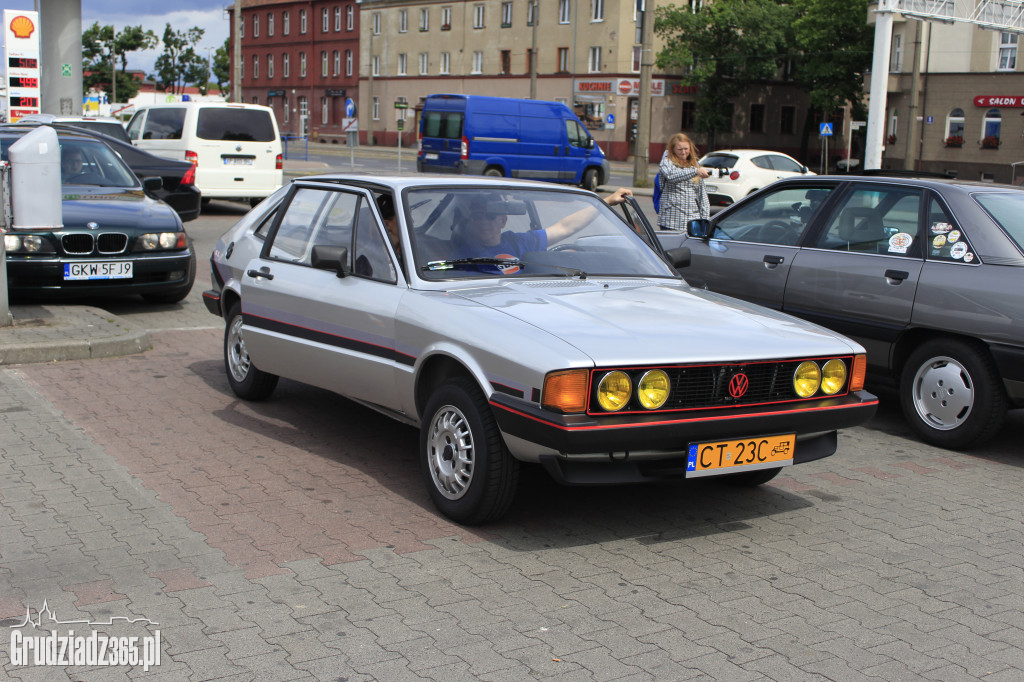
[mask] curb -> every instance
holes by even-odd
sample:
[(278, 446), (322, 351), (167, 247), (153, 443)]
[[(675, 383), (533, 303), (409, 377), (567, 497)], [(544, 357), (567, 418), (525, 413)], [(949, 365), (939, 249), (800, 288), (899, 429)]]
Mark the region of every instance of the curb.
[(12, 305), (13, 326), (0, 328), (0, 365), (37, 363), (121, 356), (143, 352), (152, 348), (148, 333), (101, 309), (85, 306), (66, 306)]

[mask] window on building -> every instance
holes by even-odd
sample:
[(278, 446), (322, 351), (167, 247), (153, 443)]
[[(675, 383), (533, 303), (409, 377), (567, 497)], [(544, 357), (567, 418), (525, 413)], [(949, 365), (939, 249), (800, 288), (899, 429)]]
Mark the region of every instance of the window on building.
[(329, 124), (329, 114), (328, 107), (329, 99), (326, 97), (321, 97), (321, 120), (322, 124)]
[(238, 34), (239, 38), (244, 38), (244, 33), (245, 21), (244, 16), (241, 21), (238, 22)]
[(473, 56), (472, 69), (471, 73), (476, 74), (482, 73), (483, 69), (483, 51), (474, 51)]
[(485, 5), (481, 4), (476, 4), (474, 7), (474, 18), (473, 29), (480, 29), (484, 28), (485, 10)]
[(959, 137), (962, 144), (965, 131), (965, 118), (963, 109), (959, 108), (955, 108), (948, 114), (946, 122), (946, 139)]
[(244, 71), (245, 63), (244, 58), (240, 60), (240, 77), (243, 82), (245, 81), (245, 69)]
[(680, 126), (680, 130), (693, 130), (695, 125), (695, 113), (696, 109), (695, 102), (691, 101), (682, 101), (682, 112)]
[(751, 104), (750, 111), (749, 132), (754, 133), (765, 133), (765, 104)]
[(534, 51), (531, 49), (527, 49), (526, 56), (526, 74), (532, 74), (534, 67)]
[(1000, 35), (998, 71), (1016, 71), (1016, 62), (1018, 38), (1018, 33), (1001, 32)]
[(559, 24), (569, 24), (571, 20), (571, 0), (559, 0)]
[(302, 78), (306, 77), (307, 73), (307, 65), (306, 56), (305, 52), (299, 52), (299, 76)]
[(404, 53), (399, 53), (397, 56), (397, 75), (402, 76), (407, 75), (407, 55)]
[(604, 20), (604, 0), (591, 0), (591, 22), (600, 22)]
[(350, 48), (345, 51), (345, 76), (353, 76), (353, 52)]
[(334, 22), (334, 31), (339, 33), (342, 29), (341, 13), (341, 9), (339, 6), (335, 6), (333, 10)]
[(354, 7), (350, 5), (346, 7), (346, 31), (350, 31), (354, 30)]
[(274, 79), (274, 58), (272, 54), (267, 54), (267, 79)]
[(252, 99), (251, 103), (257, 105), (259, 104), (259, 99), (258, 95), (254, 95), (252, 98)]
[(419, 18), (419, 31), (429, 31), (429, 9), (425, 8), (421, 8)]
[(500, 74), (509, 74), (511, 71), (511, 50), (500, 50), (500, 61), (501, 67)]
[(252, 18), (253, 28), (253, 39), (259, 36), (259, 14), (254, 14)]
[(441, 30), (450, 30), (451, 26), (451, 7), (442, 7), (441, 12)]
[(796, 119), (796, 107), (787, 105), (780, 108), (780, 134), (794, 134), (796, 127), (795, 121)]
[(602, 48), (599, 46), (593, 46), (589, 48), (588, 73), (601, 73), (601, 56)]
[(641, 64), (642, 46), (638, 45), (632, 47), (632, 63), (631, 68), (632, 72), (637, 73), (641, 70)]
[(533, 26), (535, 22), (536, 4), (535, 2), (529, 2), (527, 6), (527, 26)]
[(372, 33), (375, 35), (381, 35), (381, 15), (378, 11), (372, 15)]
[(982, 129), (983, 133), (982, 146), (993, 144), (998, 145), (1001, 134), (1001, 115), (999, 109), (988, 109), (984, 116)]
[(305, 34), (307, 31), (307, 14), (305, 9), (301, 9), (299, 14), (300, 20), (300, 34)]
[(443, 75), (446, 75), (450, 73), (450, 52), (441, 52), (440, 56), (439, 73)]
[(419, 55), (419, 75), (427, 75), (429, 72), (429, 55), (425, 52), (421, 52)]
[(284, 78), (288, 78), (290, 75), (290, 56), (287, 52), (282, 55), (282, 74)]
[(403, 33), (407, 32), (408, 20), (408, 15), (407, 10), (401, 9), (398, 13), (398, 29), (399, 33)]
[(371, 68), (373, 76), (380, 76), (380, 55), (374, 55), (371, 60), (372, 64)]
[(285, 36), (289, 35), (290, 31), (290, 12), (286, 11), (282, 13), (282, 32)]
[(336, 77), (340, 75), (341, 71), (341, 54), (339, 50), (335, 50), (333, 53), (333, 68), (332, 75)]
[(287, 124), (290, 120), (290, 107), (288, 98), (284, 96), (283, 101), (283, 121)]
[(569, 73), (569, 47), (558, 47), (558, 54), (557, 71), (560, 73)]
[(374, 95), (372, 102), (372, 120), (376, 121), (380, 120), (380, 98)]
[(299, 97), (299, 110), (300, 120), (303, 126), (302, 134), (304, 135), (308, 132), (307, 128), (308, 124), (309, 106), (308, 100), (305, 96)]
[(253, 80), (259, 79), (259, 59), (258, 55), (253, 55), (252, 60), (252, 76)]
[(902, 35), (897, 33), (892, 35), (890, 66), (890, 72), (902, 72)]
[(502, 8), (501, 28), (507, 28), (512, 26), (512, 2), (507, 1), (502, 3)]
[(325, 78), (328, 76), (328, 67), (329, 69), (328, 55), (327, 51), (321, 51), (321, 76)]
[(267, 13), (267, 36), (274, 36), (274, 13)]
[(405, 104), (406, 106), (402, 108), (398, 108), (396, 111), (396, 120), (406, 121), (408, 117), (408, 105), (406, 97), (402, 96), (397, 96), (395, 102), (397, 104)]
[(890, 113), (887, 135), (888, 137), (887, 144), (892, 144), (895, 142), (898, 130), (898, 110), (894, 110)]
[(321, 11), (321, 18), (322, 20), (321, 25), (322, 33), (328, 33), (330, 25), (329, 22), (329, 9), (325, 7)]

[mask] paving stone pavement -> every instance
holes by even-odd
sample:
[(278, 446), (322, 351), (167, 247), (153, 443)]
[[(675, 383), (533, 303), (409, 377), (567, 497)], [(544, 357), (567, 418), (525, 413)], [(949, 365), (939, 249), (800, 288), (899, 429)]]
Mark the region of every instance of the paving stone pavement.
[[(284, 381), (268, 402), (247, 404), (232, 396), (223, 377), (219, 330), (152, 332), (152, 350), (131, 356), (0, 367), (0, 635), (0, 661), (5, 677), (28, 680), (732, 680), (1024, 680), (1024, 505), (1019, 412), (996, 443), (972, 454), (938, 450), (914, 441), (895, 412), (842, 434), (837, 456), (791, 469), (756, 491), (703, 481), (616, 488), (562, 488), (532, 469), (525, 474), (514, 509), (503, 522), (469, 530), (435, 515), (416, 470), (416, 432), (327, 392)], [(160, 632), (161, 662), (155, 668), (13, 666), (10, 633), (44, 603), (62, 620), (148, 619), (156, 624), (111, 624), (117, 635)]]

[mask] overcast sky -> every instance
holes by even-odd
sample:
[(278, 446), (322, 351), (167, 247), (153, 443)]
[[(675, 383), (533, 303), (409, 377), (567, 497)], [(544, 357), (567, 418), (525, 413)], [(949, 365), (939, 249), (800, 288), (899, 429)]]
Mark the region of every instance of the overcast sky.
[[(127, 26), (140, 26), (153, 31), (160, 39), (168, 22), (175, 31), (184, 31), (194, 26), (206, 30), (196, 52), (206, 58), (208, 46), (214, 50), (224, 44), (229, 32), (229, 22), (225, 8), (233, 6), (233, 2), (225, 0), (113, 0), (81, 0), (83, 30), (96, 22), (105, 25), (113, 24), (117, 31)], [(156, 50), (129, 54), (128, 69), (143, 69), (148, 74), (152, 74), (154, 62), (162, 51), (162, 44)], [(3, 0), (2, 8), (7, 9), (34, 10), (37, 4), (32, 0)]]

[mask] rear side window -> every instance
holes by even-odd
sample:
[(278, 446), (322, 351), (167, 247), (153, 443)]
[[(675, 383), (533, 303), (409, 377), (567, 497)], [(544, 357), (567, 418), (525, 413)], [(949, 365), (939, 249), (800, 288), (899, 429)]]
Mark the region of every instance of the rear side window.
[(428, 137), (460, 140), (462, 136), (463, 112), (425, 111), (423, 115), (423, 136)]
[(198, 110), (197, 135), (200, 139), (222, 141), (244, 141), (269, 142), (276, 139), (273, 124), (268, 111), (234, 108), (202, 108)]
[(977, 193), (972, 195), (975, 201), (996, 221), (1009, 237), (1015, 241), (1018, 247), (1024, 252), (1024, 225), (1020, 218), (1024, 213), (1024, 192), (1007, 192), (1005, 193)]
[(184, 108), (155, 108), (149, 110), (144, 129), (142, 139), (148, 140), (181, 139), (183, 131), (186, 112)]
[(721, 168), (733, 168), (737, 160), (737, 157), (732, 155), (714, 154), (709, 154), (701, 161), (701, 165), (708, 167)]

